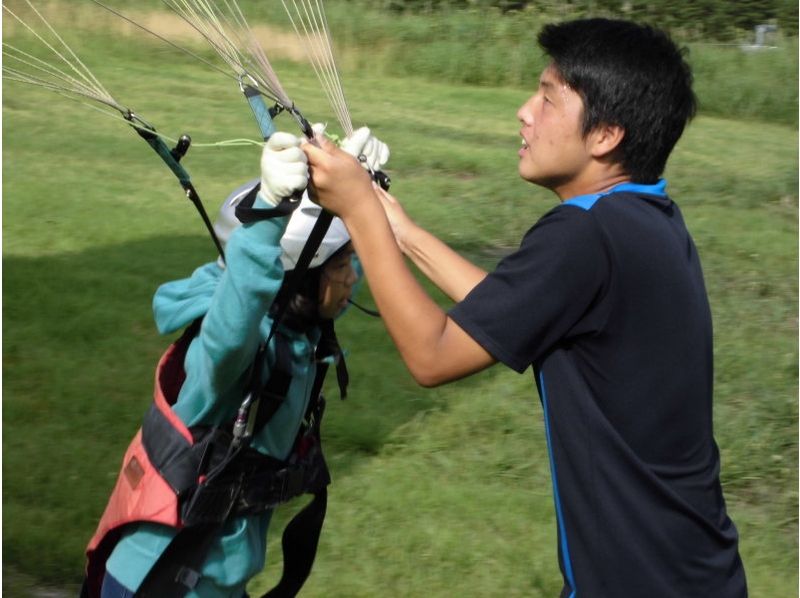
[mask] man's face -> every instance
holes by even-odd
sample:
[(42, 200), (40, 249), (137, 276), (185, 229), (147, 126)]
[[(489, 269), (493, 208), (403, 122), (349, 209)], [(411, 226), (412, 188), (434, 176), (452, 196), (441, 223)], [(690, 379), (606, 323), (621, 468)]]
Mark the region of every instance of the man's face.
[(351, 297), (353, 286), (358, 281), (358, 276), (352, 261), (354, 253), (352, 244), (348, 244), (347, 248), (328, 261), (323, 268), (320, 279), (319, 298), (319, 316), (324, 319), (332, 319), (339, 315), (347, 306), (348, 301)]
[(578, 176), (589, 161), (590, 157), (582, 132), (583, 105), (581, 97), (563, 81), (554, 66), (550, 65), (541, 74), (538, 91), (518, 109), (517, 116), (522, 125), (520, 132), (524, 145), (519, 151), (518, 172), (523, 179), (553, 190), (557, 192)]

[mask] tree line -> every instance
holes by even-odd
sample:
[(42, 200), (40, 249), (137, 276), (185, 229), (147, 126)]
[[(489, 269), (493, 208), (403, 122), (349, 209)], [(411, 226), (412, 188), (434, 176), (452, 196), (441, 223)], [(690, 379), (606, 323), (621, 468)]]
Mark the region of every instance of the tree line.
[(752, 35), (756, 25), (772, 25), (780, 35), (795, 36), (798, 30), (798, 1), (793, 0), (695, 0), (688, 2), (681, 0), (524, 0), (383, 0), (382, 5), (388, 11), (418, 13), (463, 10), (493, 9), (512, 16), (515, 12), (534, 11), (558, 18), (565, 18), (585, 16), (601, 16), (625, 18), (652, 24), (671, 31), (674, 35), (691, 40), (708, 39), (720, 41), (742, 40)]

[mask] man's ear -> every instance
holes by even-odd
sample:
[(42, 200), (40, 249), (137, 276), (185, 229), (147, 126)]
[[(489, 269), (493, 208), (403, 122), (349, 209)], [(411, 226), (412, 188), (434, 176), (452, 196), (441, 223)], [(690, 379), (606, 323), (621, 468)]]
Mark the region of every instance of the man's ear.
[(624, 128), (618, 125), (613, 125), (601, 123), (592, 130), (589, 136), (590, 143), (589, 148), (591, 155), (595, 158), (601, 159), (613, 153), (623, 140), (625, 133)]

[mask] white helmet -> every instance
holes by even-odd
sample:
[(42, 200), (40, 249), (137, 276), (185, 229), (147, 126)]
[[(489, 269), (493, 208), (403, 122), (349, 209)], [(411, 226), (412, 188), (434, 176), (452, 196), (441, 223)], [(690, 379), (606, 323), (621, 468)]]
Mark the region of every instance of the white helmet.
[[(285, 270), (293, 270), (319, 216), (323, 209), (311, 201), (305, 192), (299, 205), (293, 213), (281, 241), (282, 252), (281, 259)], [(341, 219), (334, 217), (322, 241), (316, 251), (308, 267), (312, 268), (322, 265), (337, 251), (347, 244), (350, 240), (349, 234)]]
[(214, 231), (220, 243), (224, 248), (232, 233), (242, 223), (235, 217), (235, 208), (246, 195), (251, 191), (254, 186), (260, 182), (260, 179), (254, 179), (242, 185), (230, 193), (221, 206), (217, 217), (213, 225)]
[[(294, 269), (304, 246), (322, 209), (311, 201), (305, 192), (300, 204), (292, 214), (280, 243), (282, 248), (281, 259), (285, 271)], [(224, 247), (233, 231), (242, 223), (235, 217), (235, 208), (261, 179), (254, 179), (237, 188), (224, 200), (213, 228), (220, 242)], [(337, 251), (350, 241), (350, 236), (343, 222), (335, 216), (308, 267), (312, 268), (322, 265)], [(218, 260), (221, 266), (223, 261)]]

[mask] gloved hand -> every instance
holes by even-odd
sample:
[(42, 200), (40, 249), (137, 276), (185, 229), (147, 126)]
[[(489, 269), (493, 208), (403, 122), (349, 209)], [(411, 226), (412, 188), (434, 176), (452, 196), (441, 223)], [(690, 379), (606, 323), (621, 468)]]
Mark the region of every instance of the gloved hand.
[(264, 146), (261, 159), (261, 185), (259, 194), (264, 201), (271, 206), (277, 206), (282, 199), (306, 188), (309, 178), (306, 154), (300, 148), (301, 140), (292, 134), (283, 132), (276, 132), (269, 139)]
[(369, 128), (365, 127), (361, 127), (343, 141), (340, 148), (353, 156), (359, 159), (366, 168), (371, 171), (379, 171), (388, 161), (390, 154), (388, 146), (372, 135)]

